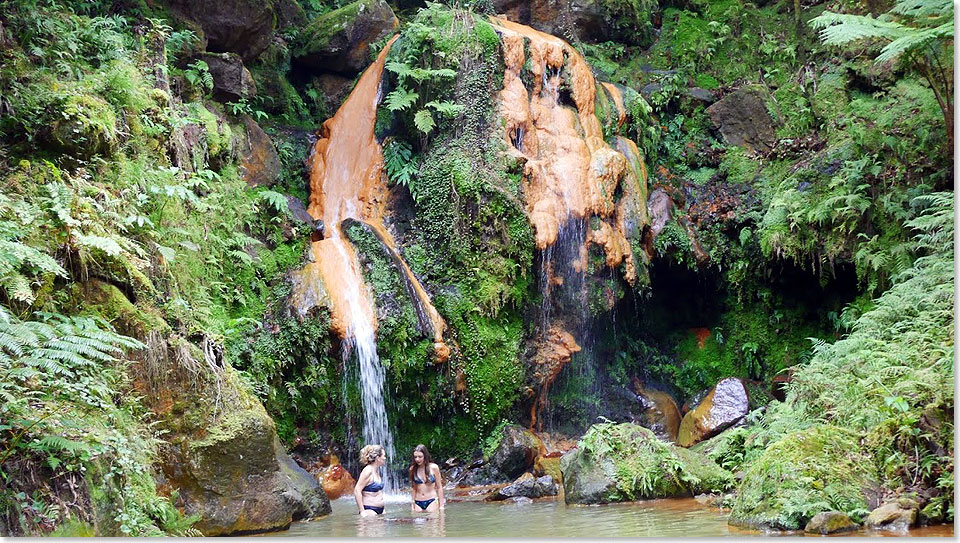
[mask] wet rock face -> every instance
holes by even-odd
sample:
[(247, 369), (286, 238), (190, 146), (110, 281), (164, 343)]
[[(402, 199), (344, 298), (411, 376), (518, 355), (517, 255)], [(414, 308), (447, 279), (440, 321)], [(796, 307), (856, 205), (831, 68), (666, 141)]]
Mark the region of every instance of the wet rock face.
[(678, 444), (684, 447), (689, 447), (699, 442), (714, 436), (743, 419), (749, 410), (749, 398), (746, 388), (741, 380), (737, 378), (727, 378), (720, 381), (700, 403), (685, 415), (680, 425), (678, 437)]
[(292, 49), (293, 62), (307, 68), (324, 72), (357, 73), (371, 63), (370, 52), (370, 45), (395, 31), (399, 22), (389, 5), (383, 0), (360, 0), (317, 18), (306, 26)]
[(776, 127), (781, 123), (772, 117), (767, 106), (771, 101), (769, 94), (763, 87), (749, 86), (735, 91), (712, 105), (706, 110), (715, 126), (719, 129), (727, 144), (741, 146), (752, 152), (766, 153), (772, 150), (777, 140)]
[(915, 501), (908, 499), (901, 499), (901, 500), (884, 504), (871, 512), (865, 521), (865, 526), (869, 528), (891, 531), (907, 531), (907, 529), (917, 523), (918, 515), (918, 505)]
[(541, 448), (540, 440), (530, 431), (518, 425), (508, 425), (503, 428), (501, 441), (495, 451), (491, 456), (486, 467), (491, 475), (496, 480), (512, 480), (532, 468)]
[(820, 512), (812, 518), (804, 528), (804, 532), (808, 533), (824, 535), (857, 529), (858, 525), (845, 513), (836, 511)]
[(272, 0), (165, 0), (177, 15), (195, 22), (201, 27), (207, 40), (207, 50), (214, 52), (235, 52), (247, 61), (253, 60), (265, 50), (271, 41), (275, 26), (275, 15)]
[(678, 436), (681, 419), (680, 411), (672, 397), (665, 392), (641, 387), (637, 392), (637, 399), (641, 408), (640, 414), (636, 422), (642, 426), (654, 432), (658, 439), (669, 442), (676, 442)]
[(244, 180), (250, 187), (271, 186), (279, 179), (281, 171), (281, 164), (278, 155), (270, 138), (252, 118), (245, 115), (243, 120), (246, 134), (245, 144), (241, 148), (241, 172)]
[(257, 92), (256, 85), (250, 72), (243, 64), (241, 57), (234, 53), (204, 53), (200, 57), (207, 65), (214, 82), (213, 95), (216, 100), (223, 103), (237, 101), (255, 96)]
[(331, 511), (329, 501), (315, 479), (293, 461), (284, 451), (276, 435), (273, 422), (261, 408), (235, 411), (226, 415), (200, 440), (179, 440), (165, 450), (163, 468), (165, 481), (178, 490), (187, 515), (199, 514), (202, 519), (194, 526), (207, 536), (266, 531), (286, 527), (294, 520), (326, 514)]

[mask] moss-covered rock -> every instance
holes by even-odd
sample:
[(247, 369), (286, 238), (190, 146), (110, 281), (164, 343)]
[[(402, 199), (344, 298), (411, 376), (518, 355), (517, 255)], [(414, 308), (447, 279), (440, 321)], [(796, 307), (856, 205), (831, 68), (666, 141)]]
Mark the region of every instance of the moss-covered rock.
[[(277, 437), (274, 423), (257, 400), (236, 388), (232, 405), (224, 405), (225, 413), (200, 413), (205, 417), (213, 417), (214, 422), (194, 437), (186, 434), (173, 435), (165, 449), (163, 468), (166, 483), (177, 489), (187, 513), (202, 518), (195, 526), (206, 536), (267, 531), (287, 527), (293, 520), (330, 513), (329, 501), (315, 479), (297, 465), (285, 452)], [(225, 379), (219, 386), (234, 388)]]
[(855, 520), (864, 516), (869, 509), (868, 493), (877, 485), (877, 474), (872, 460), (863, 449), (855, 432), (830, 425), (819, 425), (791, 434), (773, 444), (747, 469), (735, 499), (729, 522), (733, 525), (757, 529), (798, 530), (818, 513), (831, 510), (846, 513)]
[(728, 489), (732, 483), (732, 475), (704, 455), (660, 441), (652, 431), (632, 423), (618, 424), (603, 423), (592, 426), (580, 441), (577, 448), (563, 456), (561, 463), (566, 503), (607, 503), (640, 499), (688, 496), (706, 492), (718, 492)]
[(369, 45), (386, 36), (397, 28), (399, 22), (390, 6), (383, 0), (359, 0), (319, 17), (304, 28), (292, 50), (294, 61), (301, 65), (322, 71), (347, 72), (358, 72), (371, 62)]
[(98, 155), (109, 156), (114, 152), (118, 144), (117, 117), (112, 107), (102, 98), (86, 94), (70, 95), (62, 106), (61, 115), (50, 127), (49, 142), (56, 150), (77, 159), (86, 160)]
[(845, 513), (834, 511), (829, 511), (816, 514), (807, 524), (803, 532), (824, 535), (846, 531), (854, 530), (859, 526)]

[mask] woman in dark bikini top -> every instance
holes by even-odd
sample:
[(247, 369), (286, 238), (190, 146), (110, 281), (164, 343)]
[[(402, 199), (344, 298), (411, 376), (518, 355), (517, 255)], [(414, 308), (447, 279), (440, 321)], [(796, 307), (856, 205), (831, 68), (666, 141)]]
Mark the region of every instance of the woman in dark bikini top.
[(382, 515), (384, 510), (383, 483), (378, 470), (386, 463), (385, 451), (381, 445), (366, 445), (360, 452), (360, 462), (365, 465), (359, 476), (354, 489), (354, 495), (358, 506), (359, 514), (363, 517)]
[(439, 467), (431, 461), (431, 457), (425, 445), (419, 444), (414, 448), (409, 474), (412, 491), (411, 493), (413, 501), (411, 505), (411, 512), (432, 512), (444, 509), (445, 505), (442, 482)]

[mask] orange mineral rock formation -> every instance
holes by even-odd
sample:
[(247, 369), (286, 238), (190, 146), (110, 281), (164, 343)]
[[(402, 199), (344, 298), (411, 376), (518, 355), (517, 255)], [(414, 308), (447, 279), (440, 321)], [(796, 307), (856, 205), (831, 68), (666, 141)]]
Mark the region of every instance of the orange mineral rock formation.
[(310, 205), (308, 211), (313, 218), (322, 220), (325, 228), (324, 238), (312, 243), (315, 262), (307, 266), (316, 266), (330, 298), (333, 328), (340, 337), (347, 337), (356, 320), (363, 319), (375, 329), (376, 323), (373, 303), (363, 282), (357, 257), (351, 245), (345, 242), (340, 231), (341, 221), (350, 218), (364, 222), (373, 230), (402, 272), (423, 325), (434, 340), (436, 360), (443, 362), (449, 357), (450, 350), (443, 340), (446, 324), (432, 304), (426, 292), (400, 255), (393, 238), (383, 223), (387, 198), (387, 188), (383, 178), (383, 154), (374, 132), (382, 72), (394, 37), (380, 53), (377, 59), (363, 74), (347, 99), (334, 116), (323, 124), (311, 158)]
[[(537, 249), (543, 250), (556, 242), (562, 225), (572, 218), (583, 219), (593, 216), (601, 218), (601, 226), (594, 225), (586, 241), (604, 248), (607, 266), (615, 267), (626, 261), (625, 278), (632, 283), (636, 276), (631, 246), (624, 230), (624, 224), (617, 216), (626, 204), (615, 199), (618, 188), (625, 182), (645, 187), (625, 195), (635, 200), (634, 207), (644, 207), (646, 177), (624, 153), (610, 147), (604, 140), (601, 124), (595, 113), (597, 85), (588, 65), (578, 52), (561, 39), (500, 18), (491, 18), (492, 23), (501, 35), (505, 61), (504, 84), (499, 96), (500, 113), (503, 118), (506, 131), (505, 137), (513, 153), (524, 162), (523, 185), (529, 219), (534, 229)], [(604, 84), (616, 104), (622, 123), (626, 117), (621, 94), (614, 85)], [(529, 71), (532, 88), (528, 89), (523, 82), (525, 69)]]

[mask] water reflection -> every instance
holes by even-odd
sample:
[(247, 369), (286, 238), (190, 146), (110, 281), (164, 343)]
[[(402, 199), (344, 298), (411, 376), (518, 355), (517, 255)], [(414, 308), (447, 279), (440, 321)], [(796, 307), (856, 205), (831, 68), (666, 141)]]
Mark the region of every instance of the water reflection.
[[(635, 503), (592, 506), (567, 506), (561, 501), (483, 503), (479, 502), (449, 502), (444, 513), (411, 513), (408, 501), (387, 500), (385, 514), (379, 517), (360, 519), (352, 498), (332, 501), (333, 512), (328, 516), (308, 522), (294, 523), (289, 530), (268, 534), (272, 536), (375, 537), (559, 537), (643, 537), (748, 536), (799, 535), (803, 533), (769, 533), (741, 530), (727, 525), (727, 514), (701, 505), (692, 499), (656, 500)], [(953, 525), (913, 529), (906, 534), (898, 534), (858, 531), (843, 535), (864, 536), (898, 535), (921, 536), (953, 536)]]

